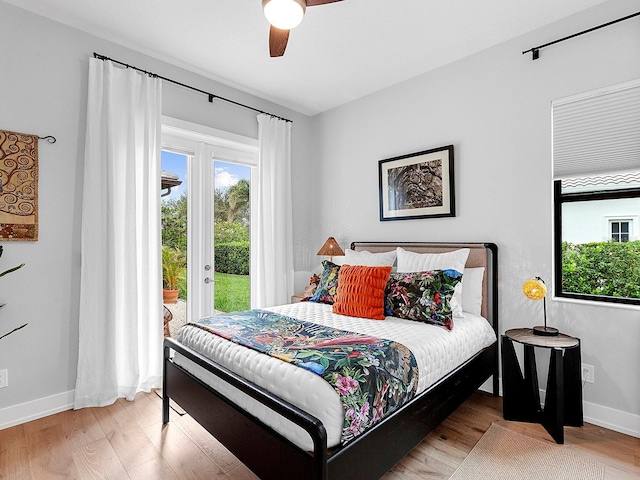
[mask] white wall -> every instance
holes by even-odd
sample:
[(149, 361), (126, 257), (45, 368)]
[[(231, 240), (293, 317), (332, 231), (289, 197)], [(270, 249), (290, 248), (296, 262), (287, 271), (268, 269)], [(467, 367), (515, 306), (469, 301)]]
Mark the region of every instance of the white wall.
[[(319, 183), (315, 190), (321, 208), (316, 210), (313, 238), (321, 240), (332, 234), (344, 248), (352, 241), (389, 240), (431, 241), (494, 241), (500, 248), (500, 330), (540, 324), (543, 305), (527, 300), (520, 291), (523, 281), (537, 274), (550, 281), (552, 277), (551, 100), (640, 77), (640, 31), (636, 20), (626, 21), (544, 49), (536, 62), (522, 51), (638, 11), (636, 0), (616, 0), (426, 74), (314, 117), (314, 162)], [(584, 386), (585, 416), (605, 423), (616, 416), (617, 427), (640, 434), (640, 348), (640, 309), (559, 302), (551, 299), (548, 303), (550, 324), (582, 339), (582, 361), (595, 366), (595, 383)], [(378, 160), (451, 144), (455, 146), (456, 218), (380, 222), (378, 208)], [(318, 262), (312, 255), (308, 264)]]
[[(0, 1), (0, 66), (0, 128), (19, 132), (55, 136), (58, 142), (52, 146), (40, 141), (39, 170), (39, 240), (35, 242), (4, 242), (5, 252), (0, 262), (0, 270), (25, 261), (25, 268), (0, 280), (0, 301), (9, 303), (0, 313), (0, 334), (23, 322), (29, 322), (28, 327), (0, 341), (0, 368), (9, 370), (9, 387), (0, 389), (0, 428), (18, 418), (27, 418), (35, 411), (52, 411), (72, 401), (77, 367), (81, 204), (88, 65), (88, 60), (94, 51), (220, 95), (293, 120), (292, 169), (296, 179), (293, 211), (297, 220), (294, 244), (307, 245), (308, 175), (309, 118), (305, 116), (79, 31), (32, 14)], [(163, 114), (257, 139), (258, 126), (255, 113), (217, 100), (212, 106), (204, 96), (177, 86), (164, 83)]]

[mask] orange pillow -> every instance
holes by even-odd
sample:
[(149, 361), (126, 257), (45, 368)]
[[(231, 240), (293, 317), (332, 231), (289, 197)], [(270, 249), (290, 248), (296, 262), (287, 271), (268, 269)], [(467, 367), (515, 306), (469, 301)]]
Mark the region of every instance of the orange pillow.
[(385, 289), (392, 267), (388, 266), (359, 266), (343, 265), (339, 271), (336, 297), (332, 309), (333, 313), (356, 317), (368, 318), (378, 320), (384, 320), (384, 305)]

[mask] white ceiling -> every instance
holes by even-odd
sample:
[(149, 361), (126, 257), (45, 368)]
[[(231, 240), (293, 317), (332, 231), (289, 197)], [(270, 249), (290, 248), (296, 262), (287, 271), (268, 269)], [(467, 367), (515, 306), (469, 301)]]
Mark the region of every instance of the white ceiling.
[(309, 115), (314, 115), (485, 49), (605, 1), (601, 0), (350, 0), (309, 8), (300, 26), (292, 30), (285, 56), (271, 59), (268, 47), (269, 26), (262, 12), (260, 0), (3, 0), (9, 3), (139, 51)]

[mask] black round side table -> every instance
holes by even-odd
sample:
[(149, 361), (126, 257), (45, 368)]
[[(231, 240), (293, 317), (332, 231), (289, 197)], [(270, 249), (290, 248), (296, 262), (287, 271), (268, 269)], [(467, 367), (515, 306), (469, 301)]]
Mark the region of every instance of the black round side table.
[[(561, 333), (556, 336), (536, 336), (531, 328), (508, 329), (502, 337), (503, 417), (507, 420), (541, 423), (558, 444), (564, 443), (564, 426), (583, 426), (583, 409), (582, 398), (580, 339)], [(550, 349), (550, 360), (544, 409), (541, 407), (534, 347)], [(524, 375), (519, 365), (513, 342), (522, 344), (524, 348)]]

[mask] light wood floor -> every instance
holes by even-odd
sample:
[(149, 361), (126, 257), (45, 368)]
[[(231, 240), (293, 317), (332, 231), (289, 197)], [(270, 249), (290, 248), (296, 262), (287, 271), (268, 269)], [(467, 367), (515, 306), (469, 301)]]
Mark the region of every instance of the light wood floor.
[[(0, 431), (0, 479), (35, 480), (56, 478), (91, 479), (253, 479), (257, 478), (190, 417), (171, 413), (171, 422), (164, 427), (161, 423), (161, 399), (153, 393), (139, 394), (133, 402), (121, 400), (108, 407), (68, 411), (25, 424)], [(506, 421), (502, 419), (500, 399), (478, 391), (387, 474), (384, 480), (448, 479), (493, 422), (546, 442), (553, 442), (543, 428), (538, 425)], [(640, 479), (640, 439), (588, 424), (581, 428), (566, 426), (564, 447), (606, 464), (605, 479)]]

